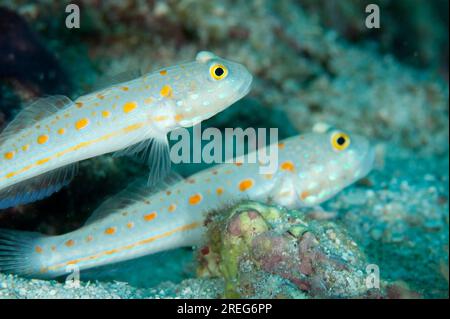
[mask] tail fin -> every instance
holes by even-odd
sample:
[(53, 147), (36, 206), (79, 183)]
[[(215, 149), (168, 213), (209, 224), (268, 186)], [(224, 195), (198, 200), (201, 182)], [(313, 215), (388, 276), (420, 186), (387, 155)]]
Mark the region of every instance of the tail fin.
[(44, 237), (43, 235), (38, 233), (12, 230), (4, 229), (0, 229), (0, 272), (12, 273), (25, 276), (34, 274), (39, 271), (39, 260), (36, 251), (36, 244), (40, 238)]

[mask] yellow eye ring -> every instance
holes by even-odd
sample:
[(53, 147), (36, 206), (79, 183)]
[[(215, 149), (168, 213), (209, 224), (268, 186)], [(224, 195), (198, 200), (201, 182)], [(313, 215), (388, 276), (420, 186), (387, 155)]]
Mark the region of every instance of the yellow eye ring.
[(224, 79), (227, 75), (228, 74), (228, 70), (224, 65), (220, 64), (215, 64), (211, 66), (210, 71), (210, 75), (216, 80), (220, 80)]
[(347, 149), (350, 144), (350, 137), (346, 134), (342, 132), (336, 132), (338, 133), (334, 133), (331, 138), (331, 143), (333, 148), (338, 151), (342, 151), (346, 149)]

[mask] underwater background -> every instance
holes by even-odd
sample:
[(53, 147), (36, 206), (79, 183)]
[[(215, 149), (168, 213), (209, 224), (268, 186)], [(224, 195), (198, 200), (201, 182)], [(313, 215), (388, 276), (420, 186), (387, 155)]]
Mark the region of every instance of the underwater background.
[[(448, 298), (449, 198), (448, 0), (344, 0), (230, 0), (214, 1), (174, 0), (98, 1), (43, 1), (0, 0), (0, 131), (19, 112), (26, 101), (43, 95), (64, 94), (73, 98), (90, 91), (100, 79), (134, 69), (156, 70), (161, 67), (193, 59), (199, 50), (209, 50), (222, 57), (243, 63), (254, 76), (252, 90), (245, 98), (204, 123), (202, 127), (278, 127), (280, 139), (309, 131), (322, 123), (367, 136), (377, 147), (377, 167), (371, 174), (324, 204), (324, 212), (308, 212), (307, 216), (319, 215), (312, 224), (325, 247), (341, 257), (350, 252), (364, 265), (369, 262), (379, 266), (381, 279), (386, 283), (385, 298)], [(150, 298), (163, 297), (214, 298), (223, 296), (225, 278), (202, 276), (205, 261), (196, 249), (178, 249), (81, 273), (82, 288), (65, 290), (63, 281), (32, 280), (0, 273), (0, 298)], [(51, 235), (62, 234), (79, 228), (94, 209), (137, 177), (148, 174), (147, 166), (106, 155), (82, 162), (79, 173), (71, 184), (47, 199), (0, 212), (0, 227), (36, 231)], [(241, 297), (284, 298), (346, 297), (355, 296), (351, 283), (365, 268), (361, 267), (336, 280), (343, 290), (333, 295), (326, 295), (283, 275), (276, 270), (245, 273), (241, 268), (237, 284)], [(65, 6), (70, 3), (78, 4), (81, 11), (81, 29), (65, 28)], [(366, 7), (370, 2), (380, 6), (381, 26), (378, 30), (365, 27)], [(183, 164), (173, 168), (184, 177), (208, 167), (202, 164)], [(249, 203), (255, 209), (262, 213), (269, 208), (259, 203)], [(237, 262), (223, 257), (218, 262), (229, 265)], [(341, 239), (337, 245), (331, 245), (325, 238)], [(280, 215), (292, 213), (278, 207)], [(324, 270), (316, 279), (329, 274)]]

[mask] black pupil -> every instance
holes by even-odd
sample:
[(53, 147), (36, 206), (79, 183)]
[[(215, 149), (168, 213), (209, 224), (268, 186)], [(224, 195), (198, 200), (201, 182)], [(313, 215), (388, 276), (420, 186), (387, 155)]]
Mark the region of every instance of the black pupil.
[(224, 72), (223, 68), (219, 67), (215, 69), (215, 75), (219, 77), (223, 75), (224, 73)]
[(346, 141), (344, 137), (340, 137), (337, 139), (337, 143), (340, 145), (341, 145), (345, 144), (345, 140)]

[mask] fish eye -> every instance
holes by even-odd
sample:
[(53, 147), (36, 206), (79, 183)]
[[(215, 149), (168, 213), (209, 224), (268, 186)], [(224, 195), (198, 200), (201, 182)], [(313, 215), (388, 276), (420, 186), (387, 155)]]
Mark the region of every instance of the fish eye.
[(228, 74), (228, 70), (224, 65), (220, 64), (215, 64), (211, 66), (210, 71), (210, 75), (216, 80), (220, 80), (224, 79), (227, 75)]
[(333, 134), (331, 138), (331, 143), (333, 148), (338, 151), (342, 151), (346, 149), (347, 149), (350, 144), (350, 137), (346, 134), (342, 132), (337, 132)]

